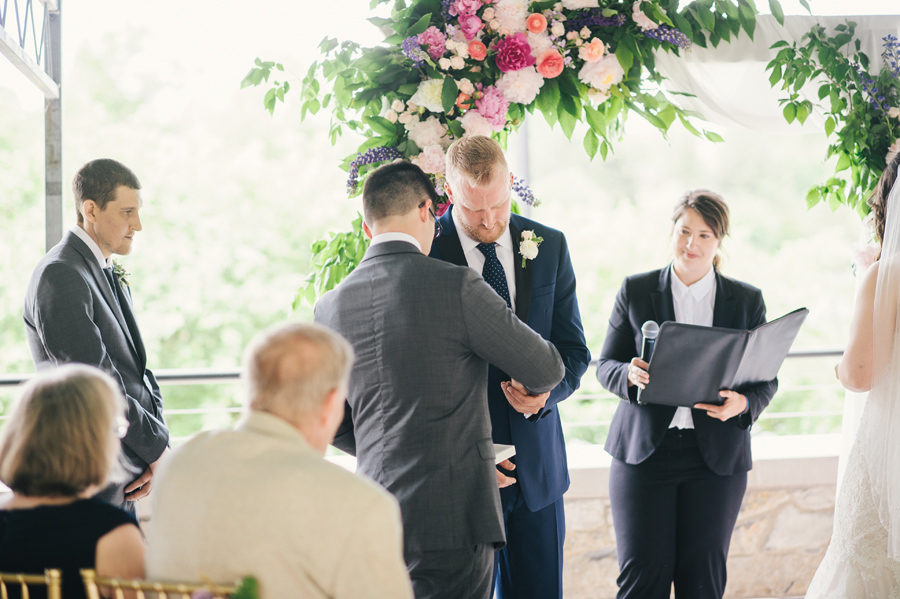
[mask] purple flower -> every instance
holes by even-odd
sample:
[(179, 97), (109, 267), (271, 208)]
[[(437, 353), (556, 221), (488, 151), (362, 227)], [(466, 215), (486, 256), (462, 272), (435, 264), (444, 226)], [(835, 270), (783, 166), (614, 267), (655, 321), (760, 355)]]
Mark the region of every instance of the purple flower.
[(353, 194), (358, 188), (359, 166), (395, 160), (402, 158), (402, 154), (395, 147), (376, 147), (368, 150), (363, 154), (357, 152), (357, 158), (351, 162), (347, 184), (347, 192)]
[(540, 206), (540, 200), (536, 199), (531, 189), (524, 181), (524, 180), (514, 175), (513, 179), (512, 188), (523, 202), (532, 206)]
[(683, 49), (688, 49), (691, 45), (690, 39), (678, 29), (662, 24), (655, 29), (651, 29), (642, 31), (643, 35), (649, 38), (672, 44)]
[(466, 39), (470, 41), (474, 39), (479, 31), (484, 27), (482, 20), (477, 15), (463, 15), (459, 17), (460, 28)]
[(445, 51), (446, 37), (437, 27), (431, 26), (422, 33), (418, 35), (418, 44), (428, 46), (428, 53), (432, 59), (436, 61), (442, 57)]
[(509, 103), (508, 99), (495, 87), (491, 86), (483, 89), (481, 97), (477, 97), (475, 102), (476, 112), (480, 113), (486, 120), (490, 122), (495, 131), (501, 131), (505, 126)]
[(499, 70), (503, 72), (516, 71), (535, 64), (535, 57), (532, 55), (531, 48), (527, 41), (525, 34), (520, 32), (502, 39), (497, 43), (496, 47), (497, 51), (496, 64)]
[(416, 67), (421, 67), (424, 63), (427, 54), (419, 47), (417, 36), (410, 36), (405, 39), (402, 44), (402, 52), (413, 62)]
[(900, 78), (900, 44), (897, 37), (890, 34), (883, 38), (884, 44), (884, 50), (882, 54), (882, 58), (885, 65), (894, 78)]
[(594, 9), (585, 16), (573, 19), (570, 19), (565, 22), (566, 31), (579, 31), (585, 27), (591, 28), (598, 27), (619, 27), (623, 26), (627, 16), (620, 14), (609, 17), (603, 17), (601, 9)]

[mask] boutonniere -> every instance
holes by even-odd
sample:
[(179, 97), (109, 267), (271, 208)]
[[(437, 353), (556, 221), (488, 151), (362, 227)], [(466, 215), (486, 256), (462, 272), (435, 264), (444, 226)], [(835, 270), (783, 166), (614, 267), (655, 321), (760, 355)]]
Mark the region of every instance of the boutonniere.
[(521, 240), (519, 246), (519, 253), (522, 257), (522, 268), (526, 268), (526, 260), (532, 260), (536, 258), (539, 252), (539, 246), (542, 242), (544, 238), (535, 236), (534, 231), (532, 230), (525, 230), (521, 232)]
[(113, 261), (113, 272), (123, 284), (130, 287), (128, 280), (128, 276), (131, 274), (127, 272), (121, 264), (114, 260)]

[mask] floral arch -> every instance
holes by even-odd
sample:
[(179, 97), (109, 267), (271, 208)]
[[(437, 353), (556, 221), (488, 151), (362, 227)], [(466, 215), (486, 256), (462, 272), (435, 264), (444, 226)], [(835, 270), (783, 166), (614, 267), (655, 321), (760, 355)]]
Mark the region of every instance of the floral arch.
[[(631, 114), (641, 117), (665, 134), (676, 121), (694, 134), (718, 143), (723, 138), (696, 125), (691, 114), (676, 103), (677, 96), (664, 92), (656, 58), (661, 52), (679, 56), (693, 47), (713, 48), (744, 35), (753, 39), (758, 12), (753, 0), (695, 0), (683, 6), (676, 0), (371, 0), (371, 7), (391, 3), (391, 18), (374, 17), (369, 19), (385, 36), (383, 44), (370, 48), (326, 37), (319, 46), (323, 56), (311, 65), (301, 84), (301, 118), (326, 108), (333, 111), (329, 135), (332, 143), (348, 129), (363, 137), (357, 152), (344, 160), (349, 195), (356, 195), (366, 174), (385, 161), (406, 157), (432, 176), (439, 195), (443, 195), (444, 152), (453, 140), (467, 134), (490, 134), (505, 147), (508, 134), (520, 126), (528, 114), (539, 113), (571, 140), (579, 121), (587, 124), (581, 143), (589, 156), (607, 158)], [(884, 154), (897, 138), (897, 80), (900, 70), (897, 38), (885, 38), (882, 60), (873, 76), (851, 22), (836, 27), (832, 36), (818, 24), (798, 42), (777, 42), (779, 52), (769, 65), (771, 86), (780, 85), (786, 95), (782, 101), (785, 120), (803, 122), (816, 109), (826, 115), (823, 127), (834, 140), (826, 154), (839, 156), (835, 176), (810, 190), (807, 203), (847, 204), (865, 214), (865, 199), (884, 167)], [(294, 302), (312, 301), (337, 284), (358, 264), (368, 245), (357, 216), (349, 232), (330, 235), (312, 245), (313, 270)], [(282, 64), (257, 60), (241, 86), (269, 86), (263, 102), (271, 114), (291, 89), (290, 82), (268, 79), (284, 71)], [(526, 182), (516, 177), (514, 187), (522, 203), (538, 203)], [(828, 105), (821, 109), (802, 92), (815, 82), (819, 99)], [(767, 0), (773, 17), (783, 25), (784, 16), (777, 0)]]

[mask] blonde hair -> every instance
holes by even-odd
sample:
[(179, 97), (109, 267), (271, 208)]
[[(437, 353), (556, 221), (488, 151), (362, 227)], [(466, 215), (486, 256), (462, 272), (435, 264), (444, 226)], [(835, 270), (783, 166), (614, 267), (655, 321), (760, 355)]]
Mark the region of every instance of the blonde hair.
[(699, 189), (686, 192), (675, 206), (672, 217), (673, 227), (689, 208), (697, 212), (719, 241), (719, 248), (713, 260), (713, 265), (717, 270), (722, 262), (720, 252), (722, 248), (722, 239), (730, 233), (730, 214), (729, 209), (723, 197), (718, 193), (705, 189)]
[(119, 463), (120, 443), (115, 433), (116, 419), (124, 415), (125, 405), (121, 392), (111, 377), (94, 367), (73, 364), (42, 372), (26, 383), (0, 436), (0, 479), (15, 492), (28, 496), (75, 496), (93, 485), (104, 486), (124, 473)]
[(492, 181), (499, 167), (508, 169), (508, 165), (501, 146), (493, 139), (485, 136), (473, 135), (460, 138), (451, 144), (446, 153), (446, 167), (445, 176), (452, 187), (467, 182), (475, 186), (484, 186)]
[(320, 411), (328, 394), (337, 389), (347, 387), (354, 358), (352, 346), (340, 335), (322, 326), (309, 323), (289, 323), (273, 327), (257, 335), (244, 352), (244, 376), (250, 409), (272, 413), (296, 424)]

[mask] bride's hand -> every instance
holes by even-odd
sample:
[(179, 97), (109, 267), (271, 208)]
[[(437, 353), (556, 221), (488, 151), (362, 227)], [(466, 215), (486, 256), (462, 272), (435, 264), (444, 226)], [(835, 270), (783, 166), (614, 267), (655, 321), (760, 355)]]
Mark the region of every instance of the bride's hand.
[(719, 406), (712, 404), (704, 404), (702, 403), (694, 404), (693, 408), (705, 410), (709, 416), (723, 421), (727, 420), (743, 413), (749, 406), (749, 400), (743, 395), (734, 391), (726, 390), (722, 390), (718, 394), (725, 399), (724, 405)]

